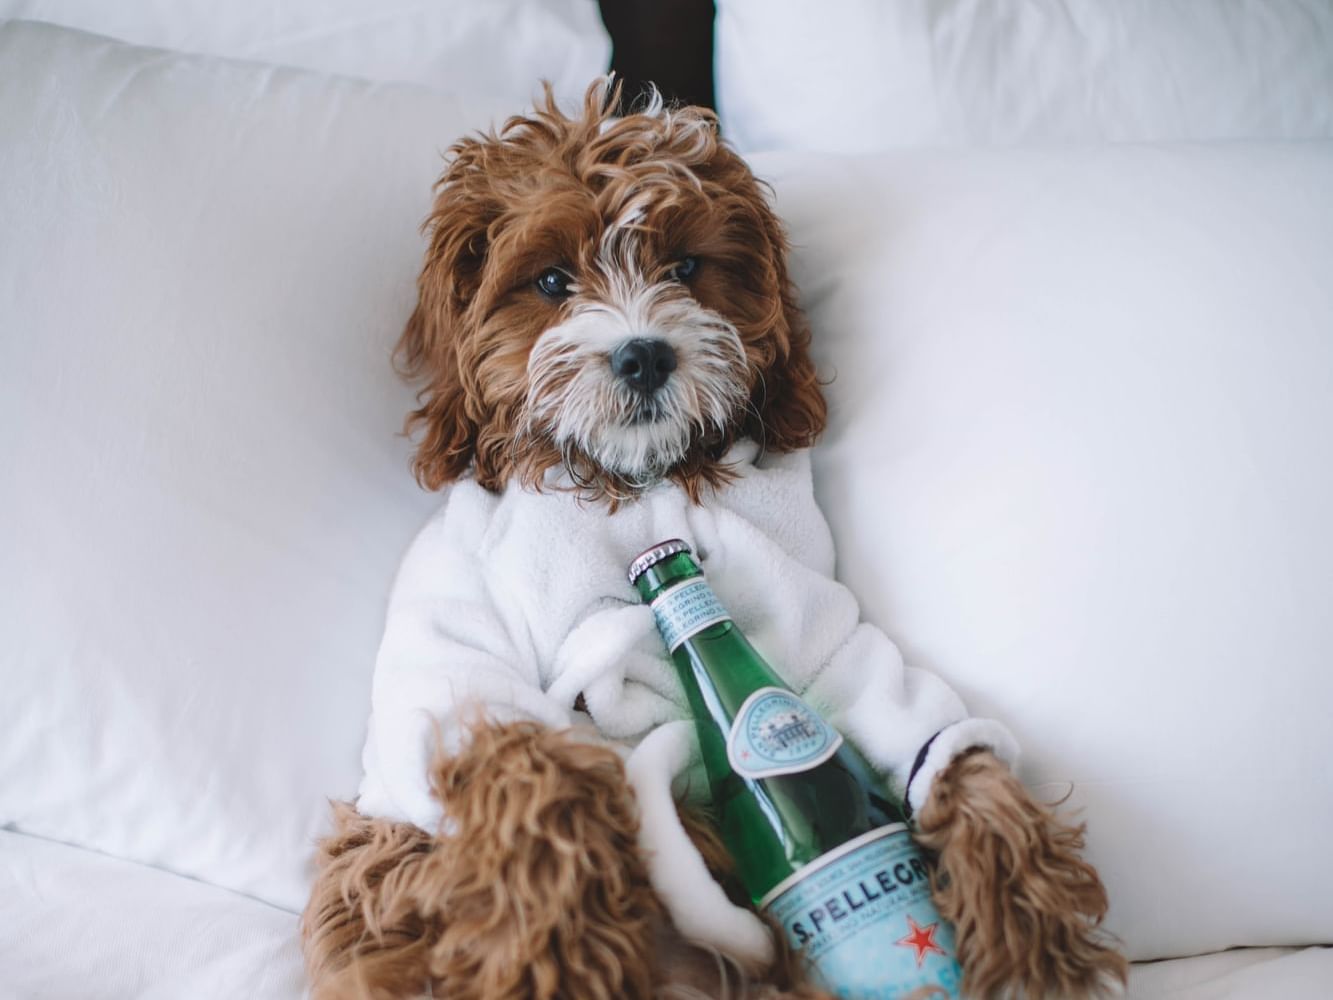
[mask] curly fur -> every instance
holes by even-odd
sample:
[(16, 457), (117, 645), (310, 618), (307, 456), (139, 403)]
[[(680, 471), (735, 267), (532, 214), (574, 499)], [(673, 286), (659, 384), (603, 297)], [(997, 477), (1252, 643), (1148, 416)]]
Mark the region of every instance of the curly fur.
[(942, 916), (954, 924), (959, 959), (965, 971), (965, 993), (981, 999), (1007, 996), (1079, 998), (1097, 995), (1126, 980), (1126, 960), (1097, 933), (1109, 901), (1095, 869), (1078, 855), (1084, 844), (1084, 827), (1065, 824), (1048, 808), (1036, 802), (1009, 769), (989, 752), (973, 751), (959, 757), (936, 779), (919, 819), (917, 841), (937, 855), (938, 865), (933, 877), (934, 898)]
[(363, 818), (345, 806), (338, 810), (339, 832), (322, 846), (319, 888), (307, 911), (306, 923), (314, 994), (319, 997), (428, 995), (455, 998), (587, 997), (592, 1000), (651, 995), (652, 977), (644, 956), (652, 955), (656, 926), (664, 919), (636, 847), (637, 817), (615, 752), (527, 724), (475, 728), (468, 750), (456, 757), (438, 757), (432, 769), (433, 790), (445, 805), (448, 828), (432, 836), (411, 826)]

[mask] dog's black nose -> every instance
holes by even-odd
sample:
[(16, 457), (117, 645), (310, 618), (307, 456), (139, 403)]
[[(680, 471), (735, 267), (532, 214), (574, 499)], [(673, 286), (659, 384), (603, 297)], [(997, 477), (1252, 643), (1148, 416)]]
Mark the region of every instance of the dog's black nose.
[(645, 393), (651, 393), (665, 383), (678, 364), (674, 350), (666, 341), (657, 339), (634, 339), (621, 344), (611, 355), (610, 362), (613, 372), (630, 386)]

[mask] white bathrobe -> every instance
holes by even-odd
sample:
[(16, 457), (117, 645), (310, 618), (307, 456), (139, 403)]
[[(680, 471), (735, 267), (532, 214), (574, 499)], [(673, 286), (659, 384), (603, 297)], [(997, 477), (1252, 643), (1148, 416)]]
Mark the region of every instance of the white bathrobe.
[[(751, 642), (795, 691), (862, 750), (900, 792), (905, 788), (912, 809), (922, 807), (934, 775), (960, 751), (981, 744), (1013, 763), (1017, 746), (997, 722), (968, 718), (960, 699), (936, 676), (904, 665), (897, 648), (877, 627), (861, 622), (856, 598), (835, 580), (832, 535), (814, 500), (809, 452), (760, 456), (753, 442), (741, 442), (726, 457), (739, 477), (697, 506), (675, 484), (661, 484), (615, 513), (560, 489), (537, 493), (512, 485), (498, 496), (467, 480), (457, 483), (409, 549), (393, 589), (374, 679), (373, 702), (358, 808), (365, 814), (409, 821), (431, 832), (439, 828), (443, 810), (429, 792), (426, 770), (438, 726), (451, 747), (480, 708), (494, 721), (532, 719), (558, 728), (590, 725), (623, 749), (642, 815), (642, 841), (656, 888), (683, 934), (760, 962), (772, 947), (767, 932), (752, 914), (732, 905), (714, 882), (676, 820), (671, 788), (704, 789), (686, 697), (649, 611), (625, 577), (631, 559), (653, 544), (676, 537), (690, 543), (714, 591)], [(573, 709), (582, 693), (588, 715)]]

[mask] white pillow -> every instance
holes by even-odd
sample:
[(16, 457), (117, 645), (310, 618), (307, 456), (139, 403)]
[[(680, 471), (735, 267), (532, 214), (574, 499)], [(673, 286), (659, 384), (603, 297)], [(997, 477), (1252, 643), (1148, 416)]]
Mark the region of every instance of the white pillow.
[(412, 307), (422, 248), (418, 232), (447, 143), (514, 106), (468, 103), (424, 91), (146, 50), (45, 24), (0, 24), (0, 558), (0, 824), (172, 869), (294, 909), (303, 903), (313, 839), (327, 821), (326, 797), (356, 794), (371, 675), (389, 583), (407, 543), (438, 500), (414, 486), (400, 429), (413, 397), (392, 373), (388, 354)]
[(99, 33), (137, 44), (300, 67), (387, 81), (419, 83), (454, 93), (495, 95), (526, 103), (540, 92), (540, 80), (549, 78), (562, 100), (580, 100), (590, 80), (609, 68), (611, 46), (595, 0), (284, 0), (113, 0), (0, 0), (0, 17), (39, 20)]
[(772, 180), (796, 246), (795, 267), (831, 402), (831, 429), (815, 453), (816, 488), (837, 540), (840, 575), (862, 599), (864, 614), (901, 643), (908, 659), (947, 678), (975, 711), (1009, 723), (1025, 751), (1024, 777), (1052, 801), (1070, 790), (1089, 825), (1091, 853), (1111, 889), (1111, 924), (1136, 959), (1198, 954), (1232, 946), (1333, 942), (1328, 850), (1333, 811), (1327, 767), (1333, 758), (1333, 614), (1329, 613), (1333, 558), (1333, 142), (1034, 151), (906, 152), (859, 158), (782, 155), (753, 158), (757, 173)]
[(1129, 141), (1333, 137), (1333, 3), (1323, 0), (870, 0), (718, 0), (716, 66), (718, 106), (727, 135), (744, 150), (806, 149), (857, 152), (904, 146)]

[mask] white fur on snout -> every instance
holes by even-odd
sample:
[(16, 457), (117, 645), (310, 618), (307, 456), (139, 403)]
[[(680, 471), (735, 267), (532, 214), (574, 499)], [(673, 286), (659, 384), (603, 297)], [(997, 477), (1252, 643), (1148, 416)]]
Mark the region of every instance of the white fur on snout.
[[(698, 435), (724, 428), (747, 401), (747, 362), (738, 333), (730, 323), (689, 296), (674, 282), (632, 288), (633, 277), (622, 272), (613, 278), (611, 300), (591, 299), (576, 302), (569, 318), (542, 334), (528, 357), (527, 432), (548, 435), (565, 454), (577, 451), (634, 484), (647, 485), (660, 479), (682, 460)], [(650, 423), (633, 423), (642, 396), (614, 373), (609, 359), (617, 347), (632, 339), (660, 339), (673, 347), (678, 366), (652, 397), (657, 417)]]

